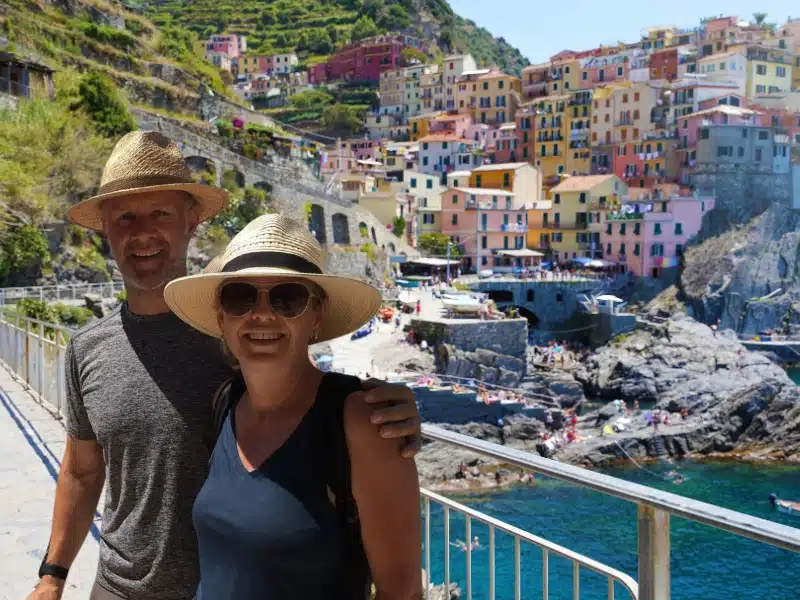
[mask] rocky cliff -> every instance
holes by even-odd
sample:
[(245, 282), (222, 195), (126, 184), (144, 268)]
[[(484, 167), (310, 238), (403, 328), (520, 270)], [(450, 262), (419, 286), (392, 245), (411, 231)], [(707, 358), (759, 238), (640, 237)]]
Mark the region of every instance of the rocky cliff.
[(692, 316), (706, 323), (713, 323), (720, 319), (722, 327), (748, 334), (768, 329), (794, 336), (800, 336), (800, 214), (784, 205), (775, 204), (745, 225), (736, 226), (724, 233), (710, 237), (686, 252), (680, 284), (680, 289)]
[[(600, 350), (590, 358), (576, 376), (590, 396), (608, 399), (624, 399), (630, 408), (635, 401), (654, 402), (655, 406), (671, 413), (674, 427), (661, 428), (661, 435), (681, 439), (668, 449), (673, 454), (702, 453), (740, 451), (789, 460), (800, 460), (800, 391), (783, 370), (761, 354), (748, 352), (730, 331), (714, 333), (710, 328), (687, 317), (677, 316), (648, 331), (639, 331)], [(568, 446), (564, 458), (568, 460), (584, 460), (595, 463), (622, 455), (614, 437), (595, 437), (584, 444)], [(632, 453), (651, 454), (650, 441), (653, 437), (642, 421), (641, 431), (625, 434), (625, 440), (634, 440)], [(591, 425), (600, 426), (608, 415), (600, 414)], [(689, 417), (682, 421), (678, 415), (681, 409), (688, 409)]]

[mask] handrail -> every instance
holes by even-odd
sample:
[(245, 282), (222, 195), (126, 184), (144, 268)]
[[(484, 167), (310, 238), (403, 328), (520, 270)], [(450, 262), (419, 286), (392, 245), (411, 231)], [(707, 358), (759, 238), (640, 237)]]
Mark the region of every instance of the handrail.
[(553, 460), (449, 431), (436, 426), (424, 424), (422, 428), (423, 437), (475, 452), (494, 459), (575, 484), (641, 505), (648, 506), (681, 517), (794, 552), (800, 552), (800, 530), (764, 519), (659, 490)]

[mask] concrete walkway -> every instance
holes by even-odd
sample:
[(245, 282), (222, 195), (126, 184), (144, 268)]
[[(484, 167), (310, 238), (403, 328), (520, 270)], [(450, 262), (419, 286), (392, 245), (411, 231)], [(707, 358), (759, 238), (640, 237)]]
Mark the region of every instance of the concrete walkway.
[[(49, 538), (56, 478), (64, 448), (66, 434), (63, 425), (53, 414), (34, 399), (0, 360), (0, 465), (0, 583), (0, 600), (24, 600), (37, 580), (37, 572)], [(96, 519), (94, 530), (87, 538), (72, 568), (63, 598), (67, 600), (87, 600), (95, 576), (98, 558), (98, 545), (96, 538), (100, 519)]]

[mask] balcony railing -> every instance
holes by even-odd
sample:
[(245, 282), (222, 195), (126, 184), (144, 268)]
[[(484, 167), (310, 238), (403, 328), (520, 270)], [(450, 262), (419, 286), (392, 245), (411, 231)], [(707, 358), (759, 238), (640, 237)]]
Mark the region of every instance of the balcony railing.
[[(467, 599), (473, 595), (473, 558), (485, 559), (488, 563), (489, 598), (495, 599), (499, 578), (502, 584), (513, 578), (514, 597), (522, 599), (522, 577), (530, 578), (535, 572), (541, 579), (543, 600), (550, 599), (550, 558), (561, 557), (572, 563), (572, 599), (581, 599), (580, 579), (582, 571), (592, 571), (604, 577), (607, 583), (603, 597), (614, 600), (616, 586), (621, 586), (633, 600), (663, 600), (669, 598), (670, 582), (670, 516), (681, 517), (752, 540), (794, 552), (800, 552), (800, 536), (797, 529), (709, 504), (622, 480), (606, 475), (428, 425), (422, 425), (423, 437), (489, 457), (502, 463), (519, 467), (526, 471), (554, 478), (636, 504), (638, 532), (637, 546), (639, 582), (629, 575), (602, 563), (426, 489), (420, 490), (423, 513), (423, 563), (428, 576), (424, 596), (431, 597), (432, 532), (431, 505), (440, 505), (443, 511), (443, 534), (442, 547), (445, 590), (451, 582), (464, 586)], [(8, 310), (0, 309), (0, 358), (39, 401), (49, 405), (60, 417), (65, 395), (64, 360), (67, 341), (73, 332), (68, 328), (20, 316)], [(470, 541), (473, 521), (489, 527), (489, 552), (473, 553), (468, 544), (465, 551), (466, 569), (464, 580), (453, 581), (451, 568), (451, 515), (455, 512), (465, 517), (465, 539)], [(513, 567), (502, 563), (498, 569), (495, 539), (498, 531), (512, 536), (514, 541)], [(522, 544), (531, 544), (542, 550), (538, 568), (523, 564)]]
[(639, 220), (643, 219), (644, 213), (610, 213), (606, 215), (606, 221), (618, 221)]
[(112, 298), (125, 288), (123, 282), (106, 282), (107, 283), (61, 285), (0, 288), (0, 306), (13, 303), (19, 300), (29, 298), (46, 301), (80, 300), (87, 294), (97, 294), (104, 298)]
[(620, 119), (615, 121), (615, 125), (618, 126), (632, 126), (634, 123), (632, 119), (628, 118), (623, 118), (625, 119)]
[(574, 223), (570, 223), (552, 222), (554, 223), (544, 224), (543, 228), (549, 229), (562, 230), (583, 230), (587, 228), (587, 223), (581, 222)]

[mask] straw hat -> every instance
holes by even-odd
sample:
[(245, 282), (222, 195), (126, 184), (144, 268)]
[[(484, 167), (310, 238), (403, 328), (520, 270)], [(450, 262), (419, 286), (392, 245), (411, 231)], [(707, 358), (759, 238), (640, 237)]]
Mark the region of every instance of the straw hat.
[(253, 220), (233, 238), (223, 254), (213, 260), (203, 273), (174, 280), (167, 285), (164, 293), (167, 304), (179, 318), (202, 332), (215, 337), (222, 337), (217, 317), (217, 295), (219, 286), (225, 281), (240, 278), (265, 277), (297, 277), (314, 282), (323, 289), (328, 299), (328, 312), (317, 339), (317, 343), (337, 338), (358, 329), (376, 314), (381, 304), (380, 292), (373, 286), (356, 279), (323, 274), (323, 250), (312, 234), (299, 222), (278, 214), (266, 214)]
[(97, 231), (102, 231), (101, 206), (103, 201), (116, 197), (163, 190), (185, 191), (196, 199), (201, 222), (210, 219), (227, 205), (228, 193), (223, 189), (193, 182), (190, 171), (176, 143), (159, 132), (134, 131), (121, 138), (114, 148), (104, 168), (98, 195), (70, 207), (67, 214), (68, 218), (72, 222)]

